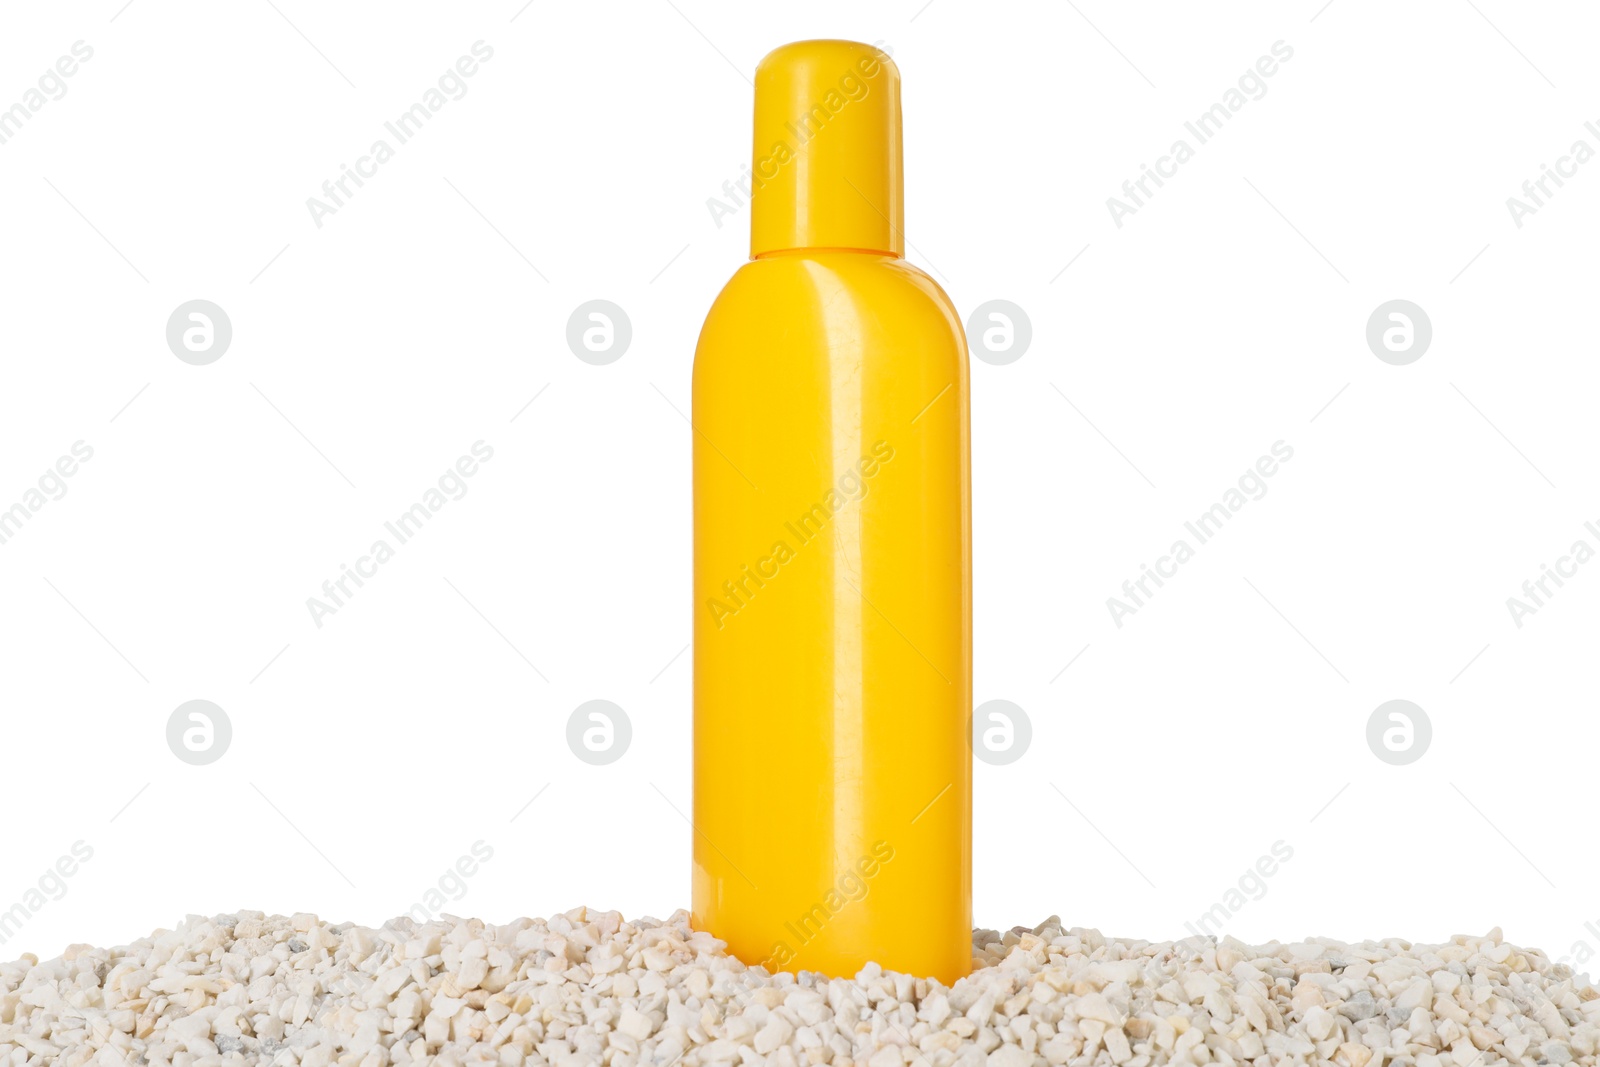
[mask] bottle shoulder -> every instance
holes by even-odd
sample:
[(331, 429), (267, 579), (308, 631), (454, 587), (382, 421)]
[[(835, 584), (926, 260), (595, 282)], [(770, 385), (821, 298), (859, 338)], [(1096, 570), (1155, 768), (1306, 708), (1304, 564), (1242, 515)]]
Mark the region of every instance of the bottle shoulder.
[(866, 285), (887, 291), (902, 288), (949, 306), (950, 300), (942, 288), (925, 272), (903, 258), (863, 252), (816, 250), (763, 257), (748, 261), (736, 270), (723, 292), (734, 290), (742, 294), (747, 289), (765, 290), (793, 286), (810, 289), (826, 278), (847, 286)]
[(821, 250), (759, 258), (741, 265), (717, 296), (708, 314), (701, 335), (700, 350), (716, 339), (787, 328), (804, 330), (813, 323), (834, 331), (851, 328), (849, 323), (869, 321), (904, 338), (917, 337), (929, 342), (944, 338), (965, 359), (965, 338), (960, 319), (948, 295), (928, 273), (898, 257), (856, 252)]

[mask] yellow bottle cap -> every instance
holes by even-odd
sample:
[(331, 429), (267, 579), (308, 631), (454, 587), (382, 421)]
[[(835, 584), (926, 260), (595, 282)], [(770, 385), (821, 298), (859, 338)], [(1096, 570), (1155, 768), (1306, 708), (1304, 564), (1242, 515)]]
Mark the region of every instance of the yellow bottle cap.
[(751, 206), (751, 257), (796, 248), (868, 250), (898, 256), (904, 255), (900, 74), (890, 57), (875, 46), (843, 40), (812, 40), (783, 45), (765, 57), (756, 70), (755, 87), (753, 178)]

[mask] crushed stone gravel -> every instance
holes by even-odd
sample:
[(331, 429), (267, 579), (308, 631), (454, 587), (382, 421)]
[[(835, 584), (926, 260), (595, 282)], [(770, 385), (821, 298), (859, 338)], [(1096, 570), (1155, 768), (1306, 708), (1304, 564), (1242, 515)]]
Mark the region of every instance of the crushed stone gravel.
[(1156, 943), (1113, 939), (1050, 918), (1035, 928), (973, 932), (974, 973), (950, 986), (869, 966), (853, 978), (765, 973), (725, 955), (723, 942), (690, 928), (688, 914), (626, 922), (619, 914), (580, 908), (549, 919), (521, 919), (503, 926), (449, 916), (424, 924), (402, 917), (376, 929), (254, 912), (199, 917), (114, 950), (76, 944), (47, 962), (31, 956), (0, 966), (0, 1067), (40, 1064), (199, 1067), (235, 1064), (371, 1067), (402, 1063), (604, 1065), (732, 1064), (997, 1067), (1334, 1064), (1338, 1067), (1591, 1067), (1600, 1044), (1600, 991), (1542, 953), (1506, 943), (1498, 930), (1437, 945), (1323, 940), (1251, 946), (1227, 937)]

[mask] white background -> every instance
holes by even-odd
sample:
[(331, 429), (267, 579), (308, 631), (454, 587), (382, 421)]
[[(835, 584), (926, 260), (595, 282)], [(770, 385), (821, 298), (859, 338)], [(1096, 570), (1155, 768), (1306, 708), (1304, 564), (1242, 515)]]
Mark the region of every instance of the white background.
[[(1594, 642), (1600, 565), (1584, 569), (1518, 629), (1505, 602), (1600, 518), (1592, 470), (1598, 160), (1517, 228), (1505, 202), (1600, 119), (1596, 13), (1585, 5), (1347, 0), (1221, 5), (814, 3), (785, 9), (728, 3), (341, 5), (100, 0), (83, 5), (9, 4), (0, 19), (0, 106), (12, 105), (79, 39), (95, 55), (0, 151), (0, 506), (11, 506), (79, 439), (95, 456), (0, 551), (5, 830), (0, 841), (0, 907), (10, 907), (80, 838), (95, 855), (0, 953), (127, 941), (195, 912), (303, 910), (373, 924), (405, 910), (478, 839), (495, 851), (449, 910), (499, 920), (586, 905), (661, 916), (689, 903), (689, 369), (701, 317), (746, 252), (746, 211), (716, 227), (705, 204), (749, 157), (750, 72), (771, 47), (817, 35), (885, 42), (904, 74), (908, 237), (963, 314), (996, 297), (1027, 309), (1034, 340), (1015, 364), (972, 364), (977, 696), (1027, 708), (1034, 745), (1010, 768), (976, 766), (976, 921), (990, 927), (1062, 918), (1122, 936), (1177, 937), (1280, 838), (1295, 854), (1226, 928), (1247, 940), (1397, 936), (1423, 941), (1502, 924), (1510, 938), (1562, 955), (1596, 935)], [(495, 450), (468, 488), (319, 630), (305, 605), (479, 439)], [(1295, 457), (1143, 610), (1115, 627), (1105, 604), (1280, 439)], [(481, 39), (495, 54), (410, 144), (318, 229), (305, 205)], [(1294, 58), (1121, 229), (1105, 205), (1281, 39)], [(1372, 309), (1395, 297), (1416, 301), (1433, 320), (1433, 346), (1409, 367), (1380, 363), (1363, 338)], [(1392, 698), (1415, 700), (1432, 718), (1432, 747), (1409, 767), (1380, 763), (1364, 740), (1370, 712)], [(634, 744), (617, 764), (591, 768), (565, 747), (567, 715), (594, 697), (627, 709)], [(563, 339), (571, 310), (595, 297), (627, 309), (633, 345), (609, 367), (580, 363)], [(202, 297), (231, 316), (232, 347), (209, 367), (180, 363), (163, 336), (172, 309)], [(235, 736), (220, 762), (188, 767), (164, 740), (172, 709), (200, 697), (227, 710)]]

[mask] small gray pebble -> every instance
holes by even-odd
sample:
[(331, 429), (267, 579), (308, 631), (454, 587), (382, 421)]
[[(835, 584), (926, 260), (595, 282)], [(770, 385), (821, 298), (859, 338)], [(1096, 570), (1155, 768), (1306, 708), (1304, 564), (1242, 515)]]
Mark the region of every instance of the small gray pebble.
[(298, 953), (306, 951), (308, 947), (304, 942), (297, 939), (291, 939), (288, 943), (288, 947), (291, 953)]
[(1337, 1009), (1339, 1014), (1353, 1021), (1362, 1021), (1370, 1018), (1377, 1013), (1377, 1005), (1370, 993), (1365, 990), (1359, 990), (1347, 1000)]

